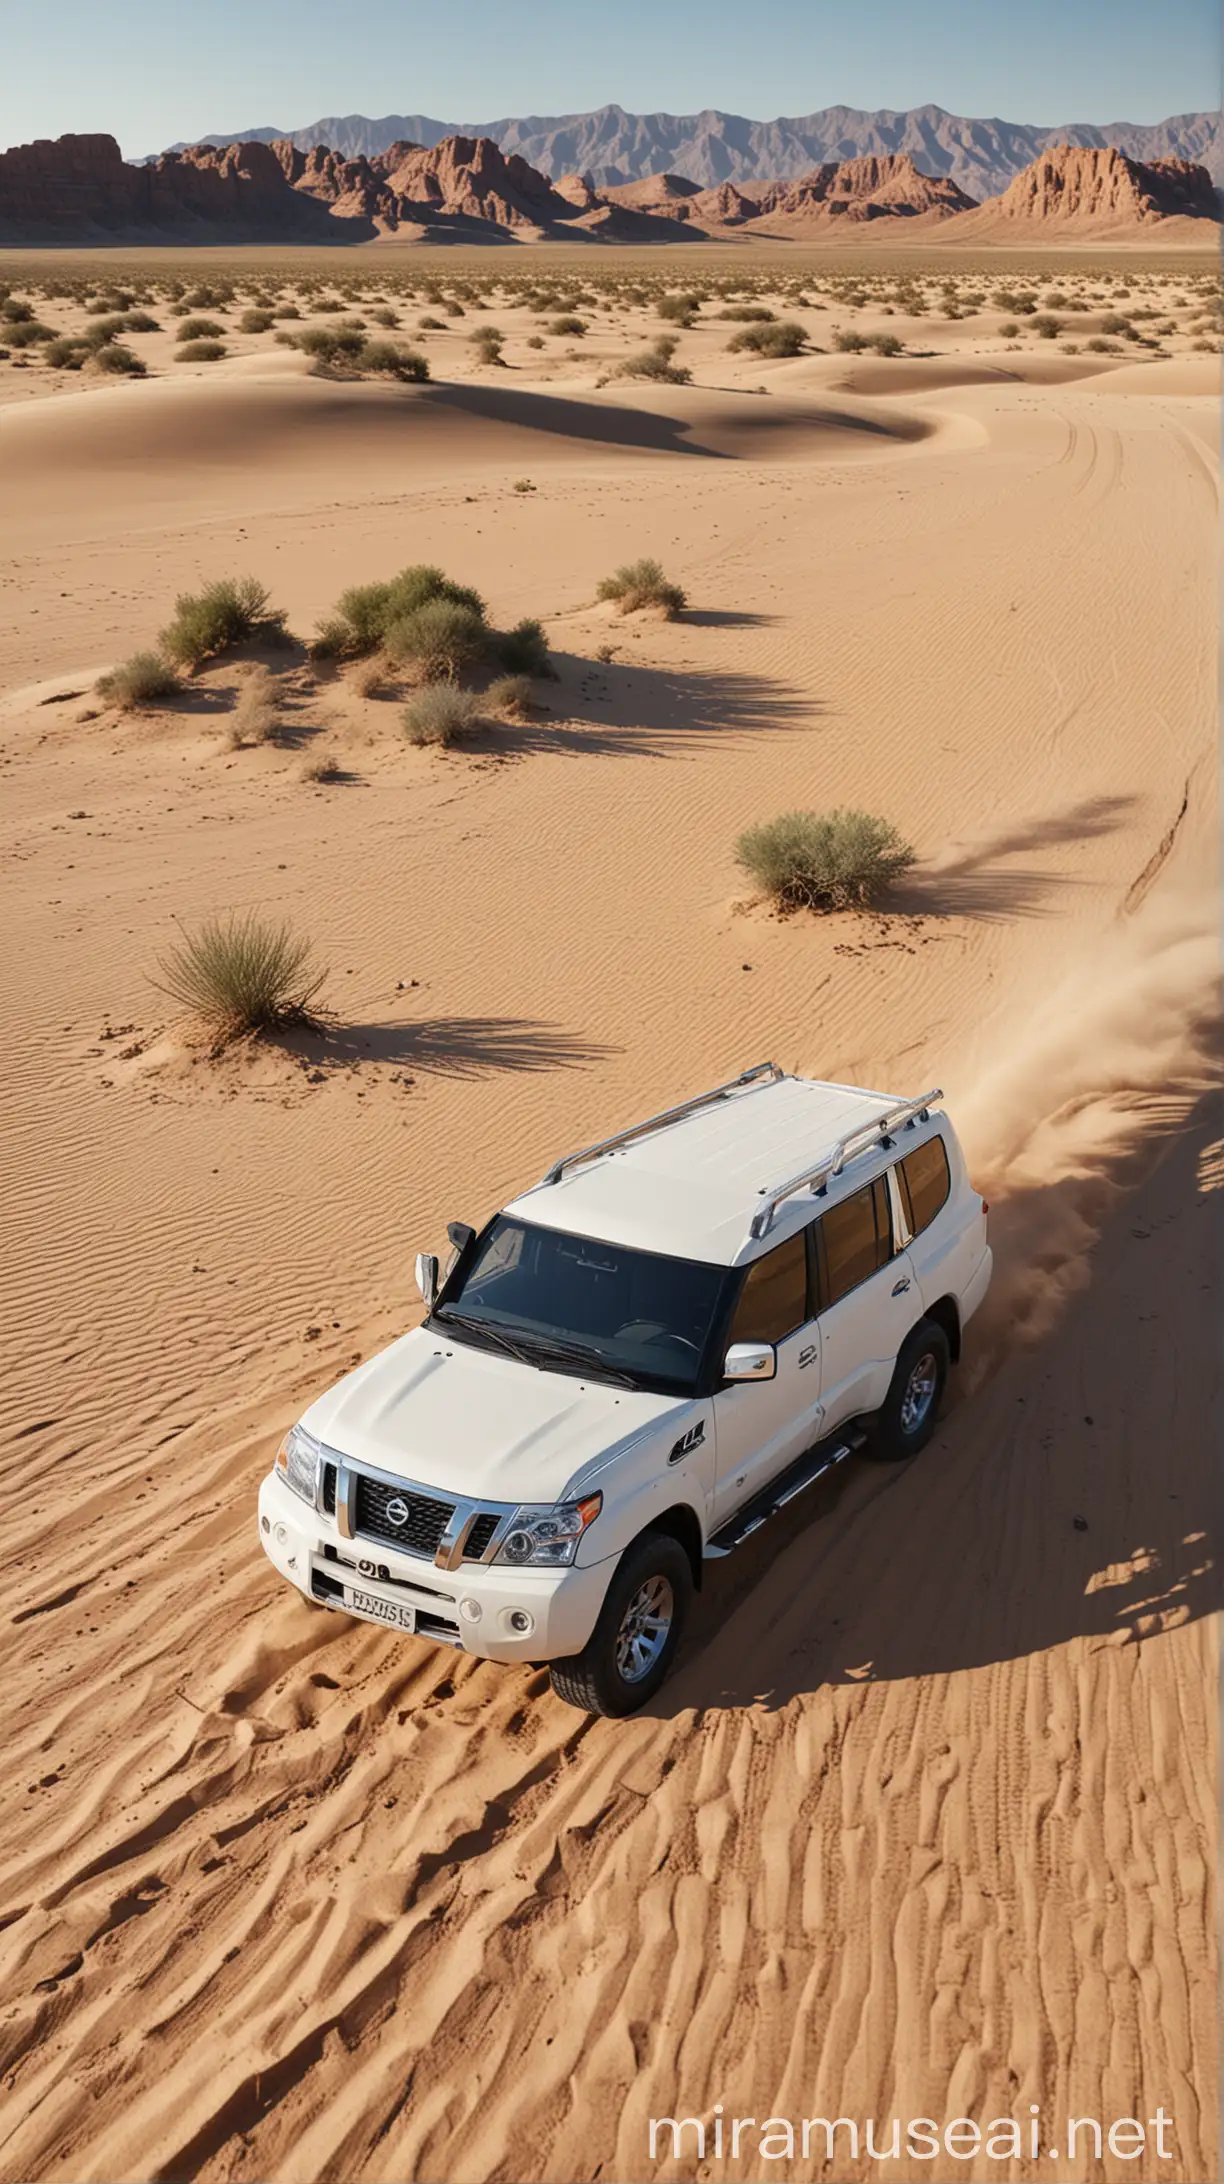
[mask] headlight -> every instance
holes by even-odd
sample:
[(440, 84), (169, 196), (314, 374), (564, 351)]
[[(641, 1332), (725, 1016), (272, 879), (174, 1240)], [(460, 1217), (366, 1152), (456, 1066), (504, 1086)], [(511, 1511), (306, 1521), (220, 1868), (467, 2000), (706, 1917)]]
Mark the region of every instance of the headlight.
[(276, 1458), (276, 1472), (294, 1492), (314, 1506), (317, 1496), (317, 1478), (321, 1445), (299, 1425), (295, 1425), (287, 1434), (279, 1447)]
[(600, 1513), (603, 1496), (598, 1493), (580, 1501), (544, 1506), (526, 1505), (517, 1509), (496, 1557), (496, 1562), (519, 1566), (564, 1566), (574, 1561), (578, 1544), (586, 1529)]

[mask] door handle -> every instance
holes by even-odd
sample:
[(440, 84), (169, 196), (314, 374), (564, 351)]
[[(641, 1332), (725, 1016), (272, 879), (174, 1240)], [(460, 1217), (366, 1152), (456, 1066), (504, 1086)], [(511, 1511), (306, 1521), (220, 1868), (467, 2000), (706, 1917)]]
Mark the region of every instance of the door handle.
[(911, 1286), (909, 1278), (903, 1278), (895, 1284), (891, 1294), (895, 1297), (907, 1292)]

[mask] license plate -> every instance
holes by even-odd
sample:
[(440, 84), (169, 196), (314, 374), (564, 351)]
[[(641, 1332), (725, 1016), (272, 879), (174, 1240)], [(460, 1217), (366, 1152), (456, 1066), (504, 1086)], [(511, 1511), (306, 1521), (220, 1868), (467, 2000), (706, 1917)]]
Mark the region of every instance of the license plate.
[(388, 1601), (354, 1587), (344, 1586), (344, 1604), (347, 1611), (355, 1616), (394, 1627), (409, 1633), (415, 1630), (415, 1612), (412, 1606)]

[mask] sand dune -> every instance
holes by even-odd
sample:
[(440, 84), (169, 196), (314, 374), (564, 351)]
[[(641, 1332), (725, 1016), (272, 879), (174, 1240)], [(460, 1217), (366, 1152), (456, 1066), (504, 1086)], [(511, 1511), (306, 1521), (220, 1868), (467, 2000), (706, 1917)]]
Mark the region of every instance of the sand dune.
[[(1213, 2174), (1217, 1256), (1223, 1158), (1205, 1051), (1215, 952), (1214, 490), (1200, 392), (1171, 365), (1016, 379), (1003, 352), (987, 370), (816, 358), (772, 392), (438, 389), (421, 397), (248, 377), (26, 403), (0, 418), (6, 593), (3, 838), (10, 881), (3, 1089), (8, 1233), (0, 1278), (10, 1368), (2, 1441), (10, 1583), (0, 1949), (0, 2176), (493, 2179), (646, 2176), (649, 2116), (726, 2113), (1172, 2115), (1178, 2180)], [(589, 1723), (551, 1697), (543, 1674), (502, 1671), (313, 1612), (273, 1580), (253, 1537), (253, 1493), (278, 1435), (318, 1387), (413, 1317), (410, 1260), (582, 1140), (767, 1054), (841, 1079), (949, 1086), (993, 1201), (1001, 1294), (930, 1451), (900, 1474), (856, 1464), (710, 1578), (675, 1677), (641, 1720)], [(89, 667), (130, 650), (199, 574), (252, 567), (303, 631), (344, 586), (423, 557), (482, 587), (498, 620), (542, 612), (561, 667), (546, 714), (464, 757), (408, 749), (389, 705), (290, 660), (293, 748), (220, 749), (235, 668), (210, 669), (182, 710), (144, 723), (90, 715)], [(315, 935), (342, 1024), (331, 1047), (193, 1063), (144, 973), (182, 920), (257, 902)], [(744, 902), (733, 837), (775, 810), (846, 802), (886, 812), (914, 838), (921, 862), (889, 919), (779, 920)], [(648, 550), (688, 587), (689, 619), (619, 622), (592, 604), (599, 575)], [(298, 777), (318, 740), (342, 753), (350, 779), (323, 792)], [(527, 449), (538, 490), (510, 490)]]

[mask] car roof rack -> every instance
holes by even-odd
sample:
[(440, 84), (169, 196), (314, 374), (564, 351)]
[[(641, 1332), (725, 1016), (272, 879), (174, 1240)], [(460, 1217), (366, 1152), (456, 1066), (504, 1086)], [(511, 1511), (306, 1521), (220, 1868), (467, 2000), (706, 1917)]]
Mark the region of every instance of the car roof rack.
[(731, 1080), (609, 1137), (563, 1157), (554, 1163), (542, 1180), (543, 1186), (558, 1183), (566, 1171), (577, 1165), (622, 1147), (646, 1135), (674, 1124), (747, 1088), (781, 1080), (787, 1073), (770, 1060), (752, 1067)]
[(846, 1135), (817, 1164), (782, 1183), (763, 1187), (759, 1195), (765, 1201), (752, 1218), (748, 1237), (758, 1240), (770, 1232), (780, 1205), (806, 1188), (816, 1195), (822, 1195), (829, 1181), (841, 1173), (847, 1162), (878, 1145), (887, 1147), (894, 1131), (927, 1121), (931, 1104), (943, 1097), (942, 1088), (934, 1088), (919, 1098), (893, 1105)]

